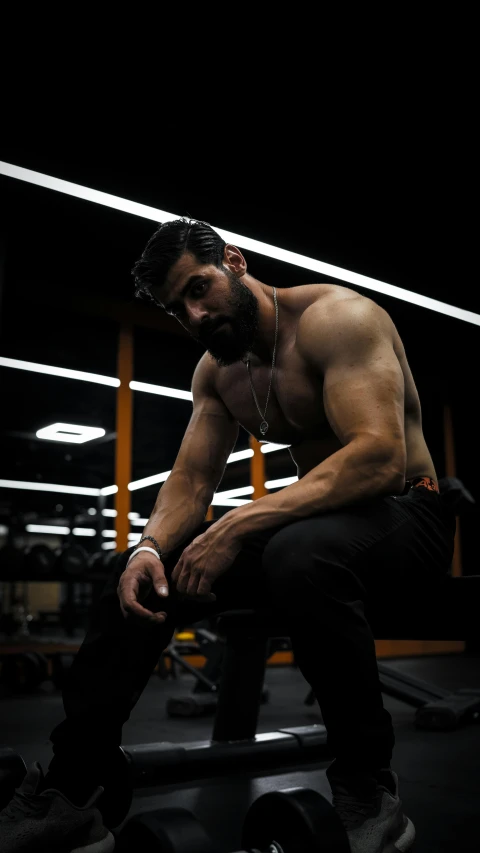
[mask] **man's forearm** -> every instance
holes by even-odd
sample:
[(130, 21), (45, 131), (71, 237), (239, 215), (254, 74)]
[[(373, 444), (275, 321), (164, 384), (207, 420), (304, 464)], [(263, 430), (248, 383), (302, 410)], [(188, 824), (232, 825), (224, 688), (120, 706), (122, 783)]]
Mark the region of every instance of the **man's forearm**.
[(190, 478), (178, 473), (172, 473), (160, 490), (154, 509), (142, 535), (152, 535), (157, 541), (163, 553), (168, 554), (185, 541), (188, 537), (204, 520), (213, 495), (205, 485), (197, 485)]
[(383, 495), (402, 493), (404, 485), (403, 461), (371, 444), (359, 442), (347, 445), (314, 468), (300, 480), (271, 495), (266, 496), (229, 512), (220, 521), (234, 537), (241, 538), (256, 531), (288, 524), (300, 519), (333, 510), (349, 504)]

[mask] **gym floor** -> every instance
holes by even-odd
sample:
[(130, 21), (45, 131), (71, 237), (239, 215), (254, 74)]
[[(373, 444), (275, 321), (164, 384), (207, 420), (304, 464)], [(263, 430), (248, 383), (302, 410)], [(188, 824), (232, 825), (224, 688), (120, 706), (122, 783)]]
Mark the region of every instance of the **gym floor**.
[[(418, 732), (413, 725), (414, 709), (386, 696), (384, 702), (394, 719), (397, 741), (392, 765), (400, 779), (400, 792), (405, 808), (417, 828), (416, 853), (468, 853), (477, 848), (480, 829), (480, 726), (470, 725), (453, 732)], [(189, 808), (200, 818), (224, 851), (239, 849), (242, 821), (251, 802), (264, 792), (297, 785), (312, 787), (330, 800), (330, 791), (325, 775), (326, 764), (317, 763), (304, 768), (288, 768), (283, 774), (281, 767), (267, 775), (236, 775), (232, 768), (232, 776), (153, 789), (134, 798), (131, 814), (173, 805)], [(171, 719), (166, 716), (165, 705), (167, 696), (188, 692), (192, 685), (192, 677), (182, 673), (177, 680), (162, 681), (154, 675), (124, 729), (124, 744), (132, 744), (162, 740), (176, 742), (210, 739), (213, 718)], [(46, 770), (51, 754), (48, 735), (63, 716), (61, 694), (57, 692), (0, 699), (1, 740), (21, 753), (27, 764), (37, 759)], [(261, 707), (258, 732), (266, 732), (286, 726), (299, 726), (322, 722), (318, 707), (302, 704), (309, 689), (299, 671), (291, 667), (268, 667), (265, 683), (270, 691), (270, 702)], [(480, 670), (478, 658), (454, 655), (387, 661), (397, 669), (452, 690), (468, 687), (480, 688)], [(355, 715), (355, 697), (352, 695), (352, 715)]]

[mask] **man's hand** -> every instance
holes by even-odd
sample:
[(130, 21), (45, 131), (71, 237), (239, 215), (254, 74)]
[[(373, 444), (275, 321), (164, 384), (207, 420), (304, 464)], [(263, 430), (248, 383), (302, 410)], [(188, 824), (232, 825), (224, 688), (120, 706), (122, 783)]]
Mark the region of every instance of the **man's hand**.
[(168, 583), (166, 579), (163, 563), (153, 555), (148, 554), (148, 552), (140, 552), (133, 559), (128, 567), (121, 576), (117, 591), (120, 601), (120, 606), (124, 617), (126, 618), (132, 615), (155, 622), (164, 622), (167, 614), (163, 611), (154, 614), (139, 603), (146, 598), (153, 588), (160, 598), (168, 596)]
[(172, 574), (172, 580), (176, 585), (178, 592), (194, 597), (207, 596), (211, 600), (215, 600), (216, 596), (211, 592), (211, 587), (215, 580), (229, 569), (241, 548), (241, 541), (225, 533), (224, 527), (217, 523), (211, 526), (207, 531), (196, 538), (183, 552)]

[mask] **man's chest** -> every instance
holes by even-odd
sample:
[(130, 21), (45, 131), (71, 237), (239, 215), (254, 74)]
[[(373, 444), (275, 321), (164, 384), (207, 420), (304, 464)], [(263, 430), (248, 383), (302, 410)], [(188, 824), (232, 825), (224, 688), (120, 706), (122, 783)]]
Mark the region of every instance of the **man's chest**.
[[(323, 379), (313, 373), (296, 349), (294, 340), (289, 340), (277, 353), (267, 410), (265, 410), (271, 379), (271, 366), (251, 364), (251, 384), (246, 364), (240, 363), (220, 371), (217, 381), (217, 389), (232, 416), (251, 434), (260, 440), (293, 445), (306, 440), (323, 436), (330, 431), (323, 407)], [(264, 414), (269, 427), (265, 437), (260, 432), (260, 425)], [(252, 391), (252, 383), (261, 414), (258, 410)]]

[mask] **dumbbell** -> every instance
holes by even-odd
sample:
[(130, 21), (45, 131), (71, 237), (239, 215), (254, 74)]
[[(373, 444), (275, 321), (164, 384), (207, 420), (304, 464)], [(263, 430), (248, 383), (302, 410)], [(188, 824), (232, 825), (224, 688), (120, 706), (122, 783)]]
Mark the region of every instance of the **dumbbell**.
[(112, 572), (115, 568), (115, 564), (120, 554), (115, 551), (103, 551), (99, 552), (95, 552), (88, 560), (88, 570), (91, 575), (101, 575)]
[(26, 774), (27, 770), (25, 763), (19, 754), (12, 749), (6, 746), (0, 745), (0, 811), (9, 803), (13, 796), (16, 788), (20, 786)]
[[(242, 833), (242, 850), (235, 853), (339, 853), (351, 853), (346, 830), (335, 811), (328, 801), (314, 790), (300, 787), (264, 794), (254, 802), (247, 814)], [(203, 826), (191, 812), (182, 808), (167, 808), (134, 816), (124, 827), (118, 837), (116, 850), (120, 853), (138, 849), (145, 853), (220, 853)]]
[(55, 569), (60, 575), (75, 578), (80, 578), (87, 571), (88, 565), (88, 554), (82, 546), (75, 544), (67, 545), (56, 553)]

